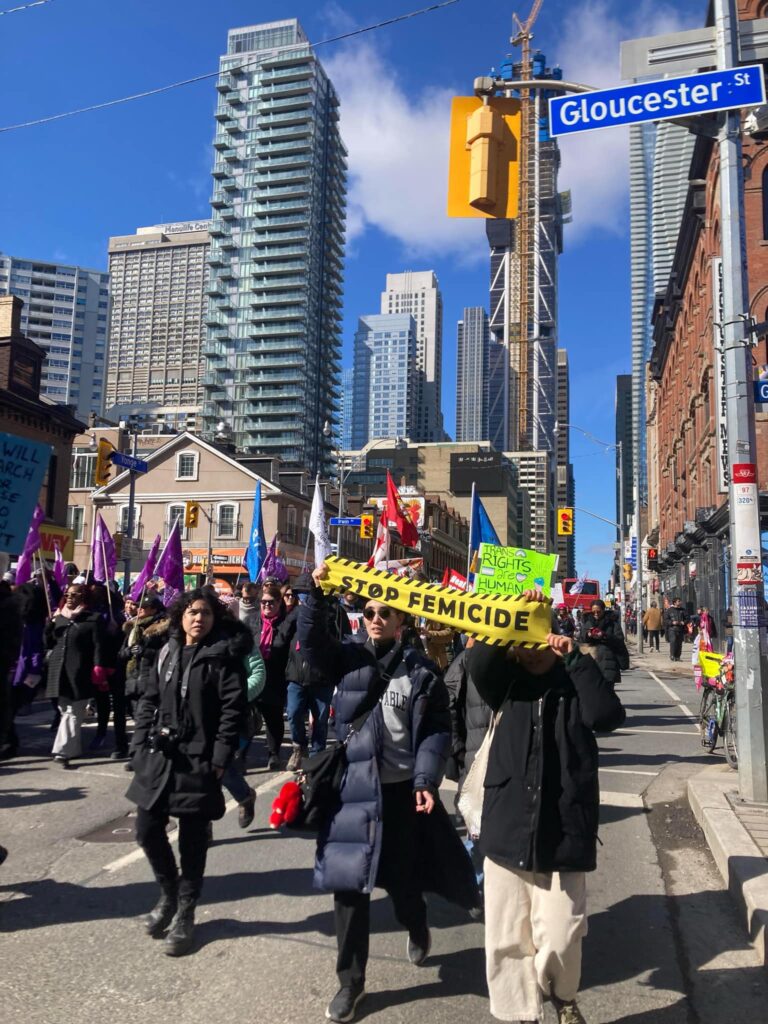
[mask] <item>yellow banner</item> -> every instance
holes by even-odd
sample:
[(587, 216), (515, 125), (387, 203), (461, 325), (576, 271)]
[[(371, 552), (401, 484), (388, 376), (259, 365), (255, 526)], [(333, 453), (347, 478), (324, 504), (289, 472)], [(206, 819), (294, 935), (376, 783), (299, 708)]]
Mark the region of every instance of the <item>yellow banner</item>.
[(329, 576), (320, 584), (326, 593), (344, 590), (368, 600), (377, 600), (395, 609), (443, 624), (494, 645), (505, 646), (511, 643), (523, 647), (545, 646), (547, 636), (551, 631), (551, 606), (548, 600), (540, 603), (528, 602), (516, 595), (484, 594), (464, 594), (442, 585), (411, 580), (349, 560), (332, 556), (326, 559)]

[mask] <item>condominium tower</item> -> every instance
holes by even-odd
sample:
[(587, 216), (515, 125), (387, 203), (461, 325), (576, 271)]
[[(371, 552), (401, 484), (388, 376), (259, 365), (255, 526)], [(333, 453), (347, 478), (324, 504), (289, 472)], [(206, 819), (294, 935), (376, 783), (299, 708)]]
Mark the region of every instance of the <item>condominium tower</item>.
[(488, 316), (483, 307), (465, 307), (462, 318), (457, 325), (456, 425), (456, 441), (490, 441), (499, 451), (504, 447), (505, 403), (507, 394), (504, 383), (506, 361), (504, 347), (490, 334)]
[(417, 336), (416, 362), (417, 410), (412, 440), (423, 442), (438, 442), (445, 439), (441, 407), (442, 327), (443, 305), (438, 279), (433, 271), (409, 272), (388, 274), (386, 280), (386, 289), (381, 295), (381, 314), (411, 314), (416, 324)]
[(22, 299), (21, 333), (39, 345), (47, 354), (41, 371), (40, 394), (56, 403), (72, 406), (77, 418), (86, 421), (90, 412), (99, 414), (103, 411), (105, 362), (109, 308), (109, 275), (105, 272), (69, 265), (21, 258), (0, 254), (0, 295), (14, 294)]
[(111, 237), (109, 243), (112, 307), (110, 323), (108, 365), (105, 390), (105, 407), (110, 420), (126, 420), (134, 430), (166, 427), (179, 431), (200, 429), (202, 404), (202, 348), (207, 308), (209, 221), (174, 223), (138, 228), (135, 235)]
[[(570, 461), (570, 399), (569, 364), (567, 350), (558, 347), (557, 354), (557, 384), (556, 397), (557, 429), (555, 439), (555, 508), (572, 508), (575, 503), (575, 483), (573, 467)], [(571, 578), (575, 577), (575, 531), (570, 535), (562, 535), (554, 534), (554, 549), (559, 557), (558, 572), (559, 578)]]
[(360, 450), (373, 438), (390, 438), (401, 437), (416, 441), (416, 420), (418, 413), (418, 393), (414, 370), (417, 358), (418, 332), (414, 317), (408, 313), (364, 316), (360, 318), (355, 336), (354, 355), (351, 448)]
[(338, 127), (338, 98), (296, 18), (231, 30), (219, 74), (210, 254), (210, 300), (207, 323), (204, 429), (211, 434), (223, 420), (238, 450), (280, 456), (284, 461), (306, 467), (313, 473), (330, 465), (334, 431), (323, 434), (323, 424), (338, 422), (341, 342), (340, 330), (345, 210), (346, 158)]

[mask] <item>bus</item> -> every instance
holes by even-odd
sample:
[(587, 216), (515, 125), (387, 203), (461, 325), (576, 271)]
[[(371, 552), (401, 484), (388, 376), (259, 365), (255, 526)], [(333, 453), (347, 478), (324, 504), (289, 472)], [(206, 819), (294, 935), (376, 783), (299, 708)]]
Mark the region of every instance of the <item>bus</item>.
[(573, 611), (577, 607), (585, 611), (589, 610), (593, 601), (601, 598), (600, 586), (598, 581), (589, 579), (582, 581), (582, 588), (580, 592), (576, 594), (571, 593), (571, 588), (578, 582), (576, 578), (563, 579), (563, 588), (564, 602), (569, 611)]

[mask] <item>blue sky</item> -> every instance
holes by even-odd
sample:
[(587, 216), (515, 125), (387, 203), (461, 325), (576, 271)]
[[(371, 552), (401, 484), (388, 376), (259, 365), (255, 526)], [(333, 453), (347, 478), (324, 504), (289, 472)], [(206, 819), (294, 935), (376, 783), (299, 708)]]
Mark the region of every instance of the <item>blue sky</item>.
[[(342, 97), (342, 129), (350, 154), (349, 238), (345, 294), (345, 366), (351, 361), (351, 340), (358, 315), (376, 311), (387, 271), (435, 269), (444, 295), (444, 410), (449, 431), (455, 419), (455, 326), (464, 306), (487, 304), (488, 276), (487, 244), (481, 221), (449, 221), (444, 214), (449, 96), (471, 93), (472, 78), (485, 73), (508, 53), (513, 4), (502, 0), (480, 7), (471, 0), (461, 0), (450, 8), (318, 50)], [(216, 94), (212, 80), (152, 98), (34, 128), (0, 134), (3, 186), (0, 196), (0, 250), (18, 255), (105, 267), (107, 238), (152, 223), (208, 216)], [(54, 0), (48, 5), (0, 18), (0, 88), (4, 97), (0, 127), (139, 91), (215, 69), (229, 28), (297, 15), (313, 42), (426, 5), (426, 0), (260, 1), (226, 0)], [(615, 375), (630, 370), (630, 320), (627, 139), (620, 129), (566, 139), (559, 187), (573, 189), (574, 223), (567, 228), (560, 268), (560, 341), (571, 359), (572, 422), (609, 441), (613, 440)], [(552, 64), (561, 63), (566, 78), (598, 86), (618, 83), (619, 40), (704, 24), (706, 0), (624, 2), (620, 0), (545, 0), (533, 41)], [(614, 513), (613, 458), (575, 432), (571, 435), (578, 504), (610, 519)], [(613, 536), (611, 528), (577, 513), (578, 571), (606, 579)], [(19, 5), (20, 0), (0, 0), (0, 12)]]

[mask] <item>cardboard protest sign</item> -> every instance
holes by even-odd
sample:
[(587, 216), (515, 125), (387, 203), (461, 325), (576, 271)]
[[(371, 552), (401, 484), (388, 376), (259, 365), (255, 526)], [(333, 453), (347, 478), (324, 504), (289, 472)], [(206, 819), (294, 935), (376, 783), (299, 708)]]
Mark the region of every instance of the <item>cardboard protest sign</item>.
[(0, 550), (11, 555), (21, 554), (27, 536), (33, 511), (37, 503), (44, 476), (50, 461), (51, 447), (16, 435), (0, 433)]
[(521, 548), (501, 547), (483, 543), (480, 547), (480, 565), (475, 577), (475, 593), (507, 594), (518, 595), (527, 590), (539, 590), (546, 596), (550, 597), (552, 576), (557, 566), (558, 556), (540, 553), (535, 551)]
[(465, 594), (441, 585), (406, 579), (344, 558), (330, 557), (325, 560), (329, 576), (320, 583), (325, 593), (343, 590), (366, 599), (378, 600), (393, 608), (449, 626), (490, 644), (504, 646), (513, 643), (518, 646), (532, 647), (543, 646), (551, 629), (551, 609), (548, 601), (538, 603), (526, 601), (517, 596), (494, 594), (483, 595)]

